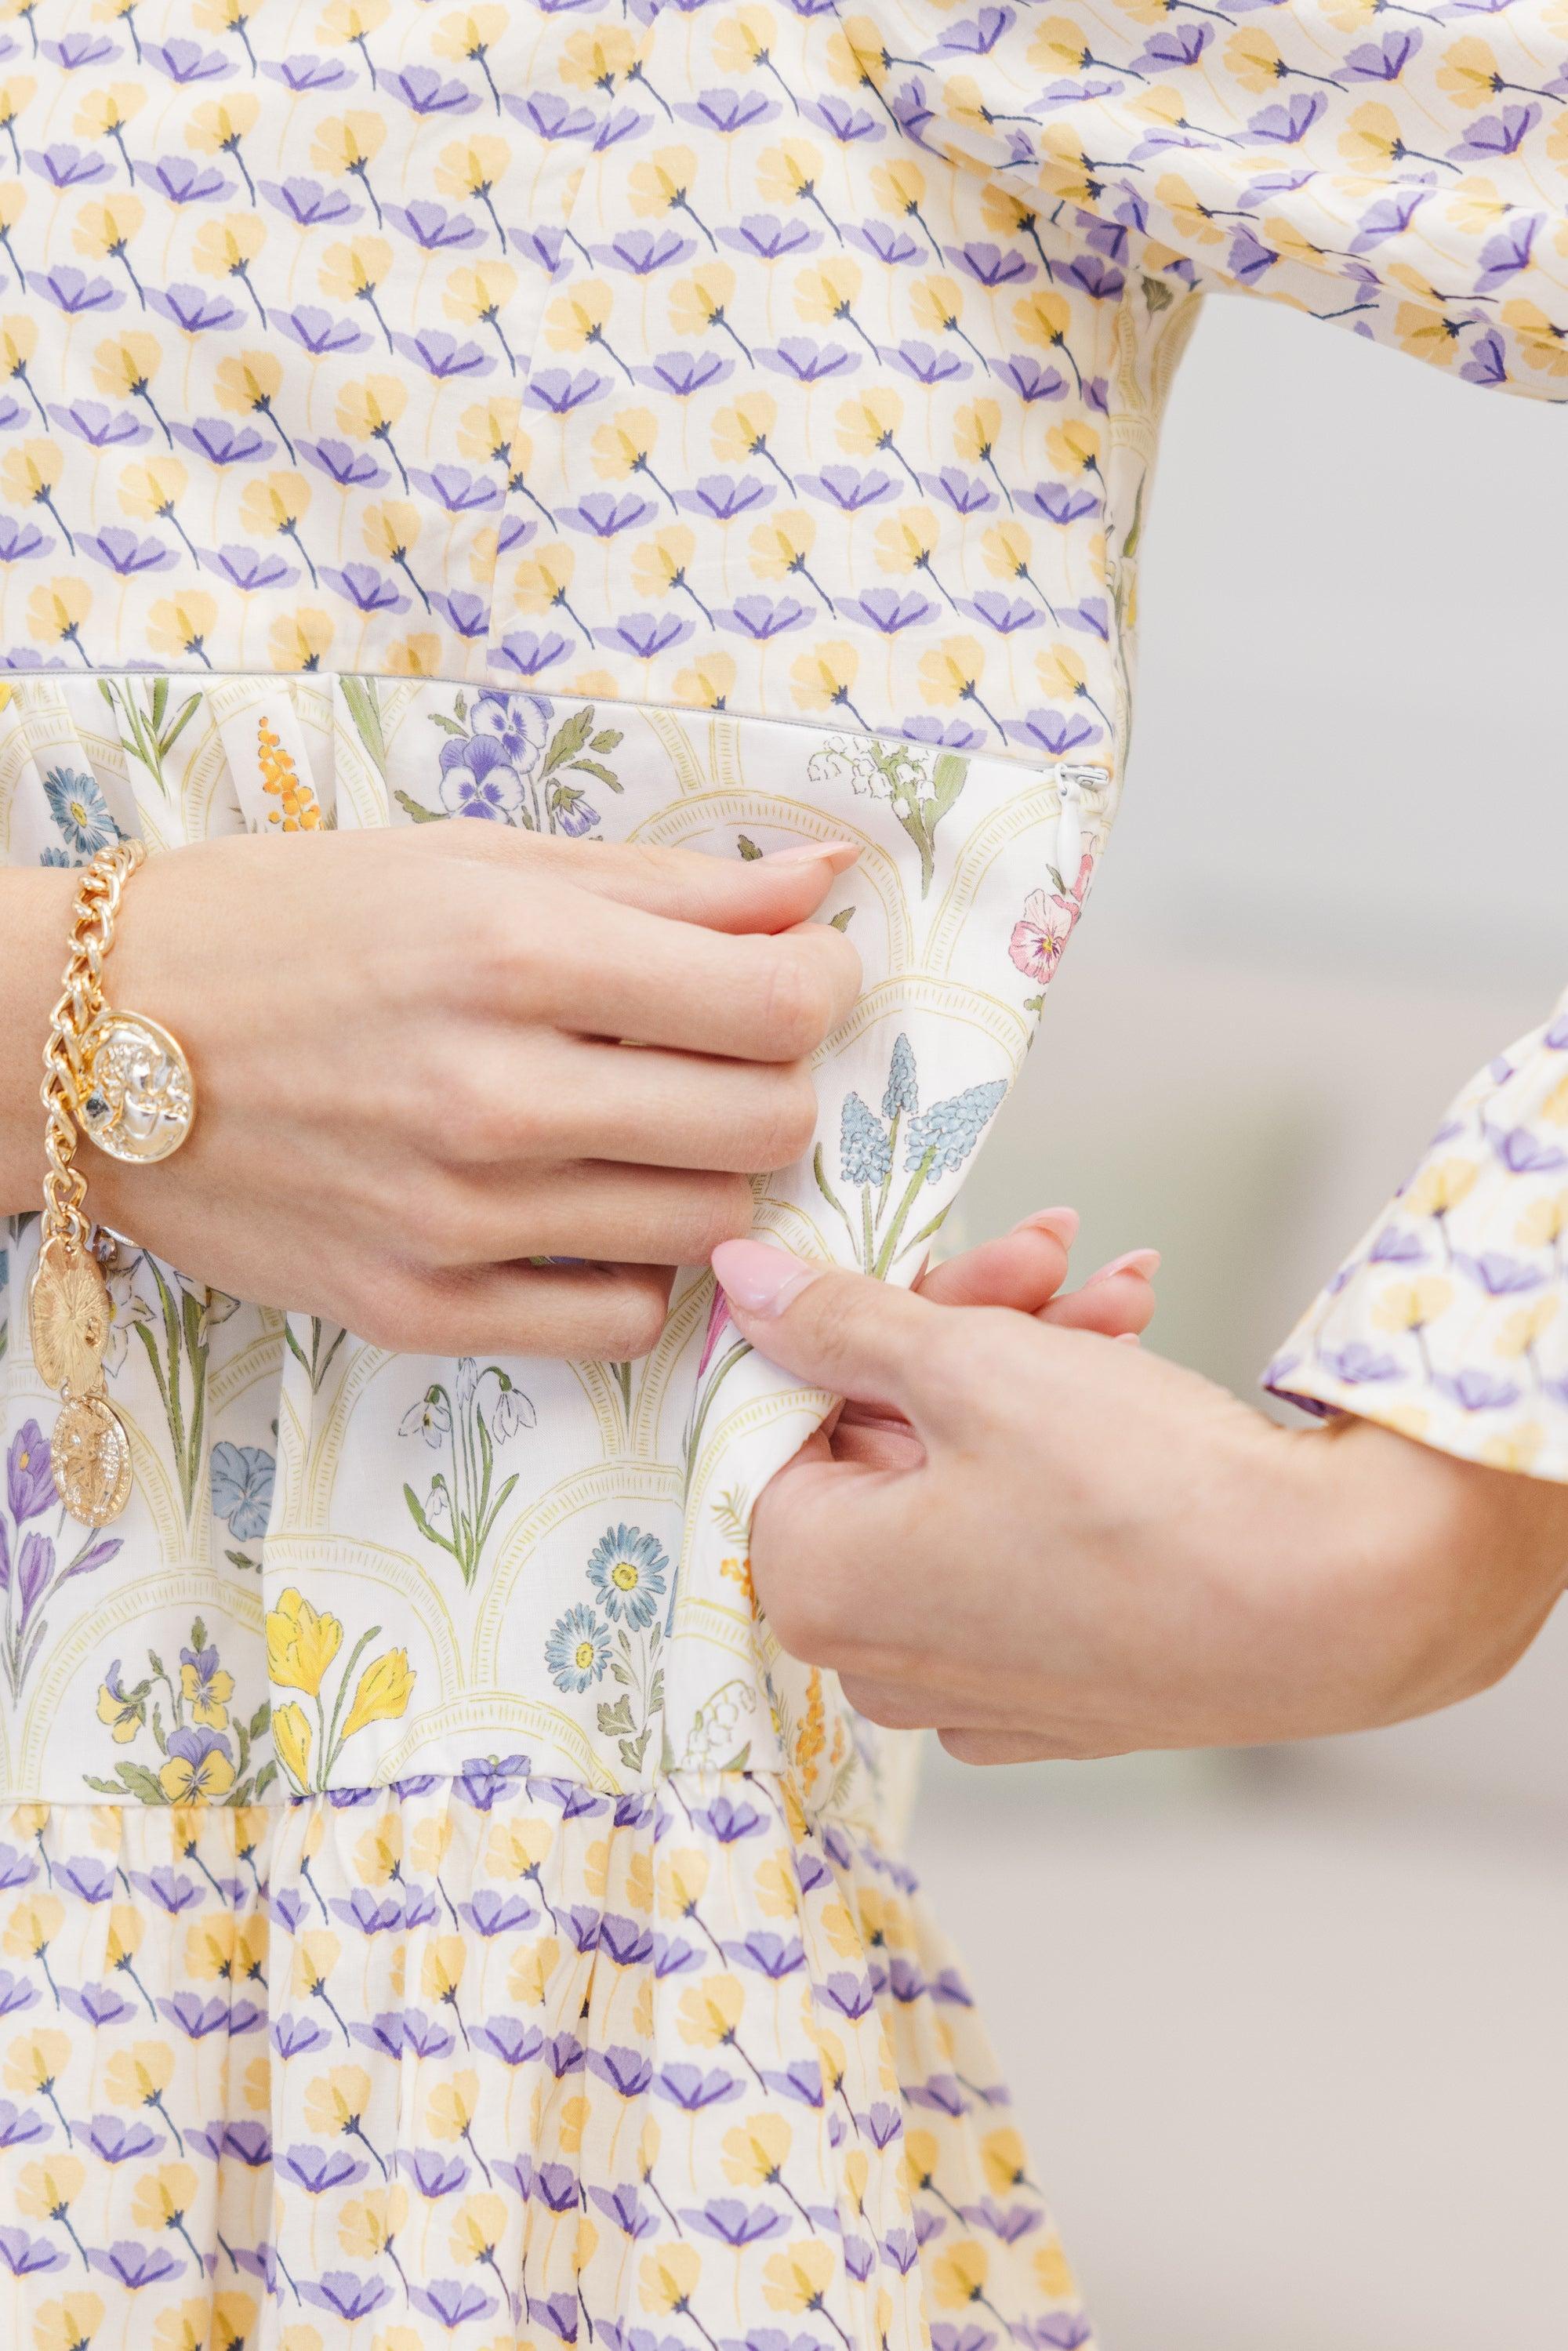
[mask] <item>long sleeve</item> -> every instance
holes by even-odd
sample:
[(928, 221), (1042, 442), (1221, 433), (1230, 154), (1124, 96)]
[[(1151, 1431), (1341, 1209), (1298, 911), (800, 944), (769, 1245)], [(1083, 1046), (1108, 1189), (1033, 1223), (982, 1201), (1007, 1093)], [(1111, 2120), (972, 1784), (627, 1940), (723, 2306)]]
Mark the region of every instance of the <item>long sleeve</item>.
[(1298, 1324), (1265, 1374), (1266, 1385), (1318, 1413), (1352, 1412), (1462, 1458), (1568, 1483), (1568, 994), (1548, 1021), (1478, 1074), (1456, 1100), (1416, 1169)]
[[(902, 121), (949, 156), (981, 164), (1018, 195), (1102, 223), (1106, 254), (1118, 235), (1143, 241), (1145, 265), (1193, 285), (1223, 284), (1281, 299), (1479, 383), (1568, 399), (1568, 17), (1560, 0), (1517, 0), (1517, 5), (1385, 13), (1384, 0), (1287, 0), (1281, 5), (1188, 6), (1184, 0), (1111, 0), (1102, 8), (1051, 11), (988, 5), (945, 25), (918, 57), (895, 54), (891, 7), (881, 56), (856, 55)], [(909, 11), (925, 31), (932, 13), (917, 1)]]

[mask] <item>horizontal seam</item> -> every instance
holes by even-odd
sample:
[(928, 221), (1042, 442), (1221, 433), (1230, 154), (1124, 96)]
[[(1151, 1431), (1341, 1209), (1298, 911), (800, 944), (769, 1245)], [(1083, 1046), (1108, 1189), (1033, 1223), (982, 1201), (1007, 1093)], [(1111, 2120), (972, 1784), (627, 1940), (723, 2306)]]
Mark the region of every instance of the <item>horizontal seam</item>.
[(620, 695), (569, 693), (490, 679), (439, 674), (417, 676), (365, 669), (299, 671), (203, 669), (102, 668), (75, 672), (0, 674), (0, 679), (16, 692), (26, 686), (75, 681), (155, 682), (159, 677), (212, 683), (243, 680), (286, 684), (360, 679), (400, 686), (430, 685), (489, 694), (526, 694), (535, 700), (664, 713), (695, 719), (782, 726), (822, 737), (840, 736), (899, 744), (932, 751), (950, 750), (957, 757), (1004, 763), (1030, 772), (1044, 772), (1071, 758), (1071, 752), (1037, 761), (1011, 749), (972, 748), (928, 743), (896, 732), (845, 723), (828, 725), (808, 718), (776, 713), (729, 710)]

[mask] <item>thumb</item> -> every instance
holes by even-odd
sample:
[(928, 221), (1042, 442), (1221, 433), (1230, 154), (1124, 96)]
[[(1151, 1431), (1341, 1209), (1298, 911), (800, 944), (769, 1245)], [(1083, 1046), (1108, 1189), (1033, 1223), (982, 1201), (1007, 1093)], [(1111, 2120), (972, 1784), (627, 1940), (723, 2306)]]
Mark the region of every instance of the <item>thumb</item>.
[(933, 1366), (937, 1332), (958, 1320), (953, 1310), (938, 1308), (890, 1283), (800, 1259), (775, 1246), (750, 1238), (722, 1243), (713, 1253), (712, 1265), (737, 1325), (760, 1353), (796, 1377), (856, 1402), (894, 1405), (919, 1426), (941, 1393)]

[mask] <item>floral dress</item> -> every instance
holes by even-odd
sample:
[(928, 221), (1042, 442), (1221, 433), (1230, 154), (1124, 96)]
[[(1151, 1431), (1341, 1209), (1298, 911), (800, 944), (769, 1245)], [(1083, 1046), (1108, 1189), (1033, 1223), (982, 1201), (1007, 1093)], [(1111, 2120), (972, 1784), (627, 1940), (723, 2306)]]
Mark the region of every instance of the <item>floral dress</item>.
[[(1074, 12), (1010, 0), (3, 0), (0, 24), (0, 854), (73, 865), (120, 832), (159, 849), (220, 833), (421, 822), (449, 815), (745, 857), (804, 838), (851, 837), (862, 852), (825, 910), (860, 949), (865, 993), (821, 1055), (816, 1147), (758, 1189), (758, 1222), (796, 1248), (908, 1280), (1016, 1072), (1110, 830), (1126, 737), (1137, 553), (1162, 400), (1205, 294), (1256, 290), (1487, 386), (1568, 394), (1568, 26), (1555, 0), (1404, 11), (1374, 0), (1113, 0)], [(19, 1219), (5, 1249), (0, 1584), (0, 2339), (22, 2351), (1071, 2351), (1092, 2337), (967, 1992), (899, 1855), (909, 1750), (853, 1717), (831, 1678), (783, 1657), (752, 1603), (746, 1536), (754, 1497), (824, 1409), (742, 1344), (704, 1278), (683, 1276), (659, 1346), (631, 1364), (399, 1358), (322, 1322), (218, 1294), (121, 1244), (109, 1380), (136, 1459), (127, 1515), (93, 1534), (59, 1510), (23, 1307), (37, 1224)], [(1422, 1166), (1272, 1367), (1280, 1387), (1472, 1457), (1568, 1479), (1568, 1012), (1464, 1094)]]

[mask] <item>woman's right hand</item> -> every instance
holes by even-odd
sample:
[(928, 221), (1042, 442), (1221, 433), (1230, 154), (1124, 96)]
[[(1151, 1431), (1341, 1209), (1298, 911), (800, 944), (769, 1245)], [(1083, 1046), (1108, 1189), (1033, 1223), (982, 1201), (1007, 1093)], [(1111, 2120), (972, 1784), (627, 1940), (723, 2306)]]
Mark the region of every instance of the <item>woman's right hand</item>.
[[(109, 1002), (160, 1019), (186, 1048), (197, 1086), (197, 1117), (188, 1143), (161, 1165), (124, 1167), (81, 1145), (89, 1214), (197, 1280), (246, 1298), (323, 1316), (390, 1350), (445, 1355), (483, 1352), (622, 1359), (646, 1353), (661, 1331), (674, 1270), (750, 1228), (750, 1176), (785, 1165), (809, 1146), (816, 1113), (808, 1058), (852, 1005), (859, 958), (837, 930), (808, 921), (853, 849), (831, 842), (748, 861), (600, 842), (565, 842), (471, 820), (366, 832), (216, 839), (153, 857), (128, 886), (104, 984)], [(10, 979), (26, 952), (23, 1011), (4, 1048), (5, 1212), (32, 1207), (41, 1191), (43, 1117), (37, 1093), (44, 1034), (65, 961), (74, 876), (54, 871), (5, 875)], [(592, 1261), (541, 1267), (538, 1256)]]

